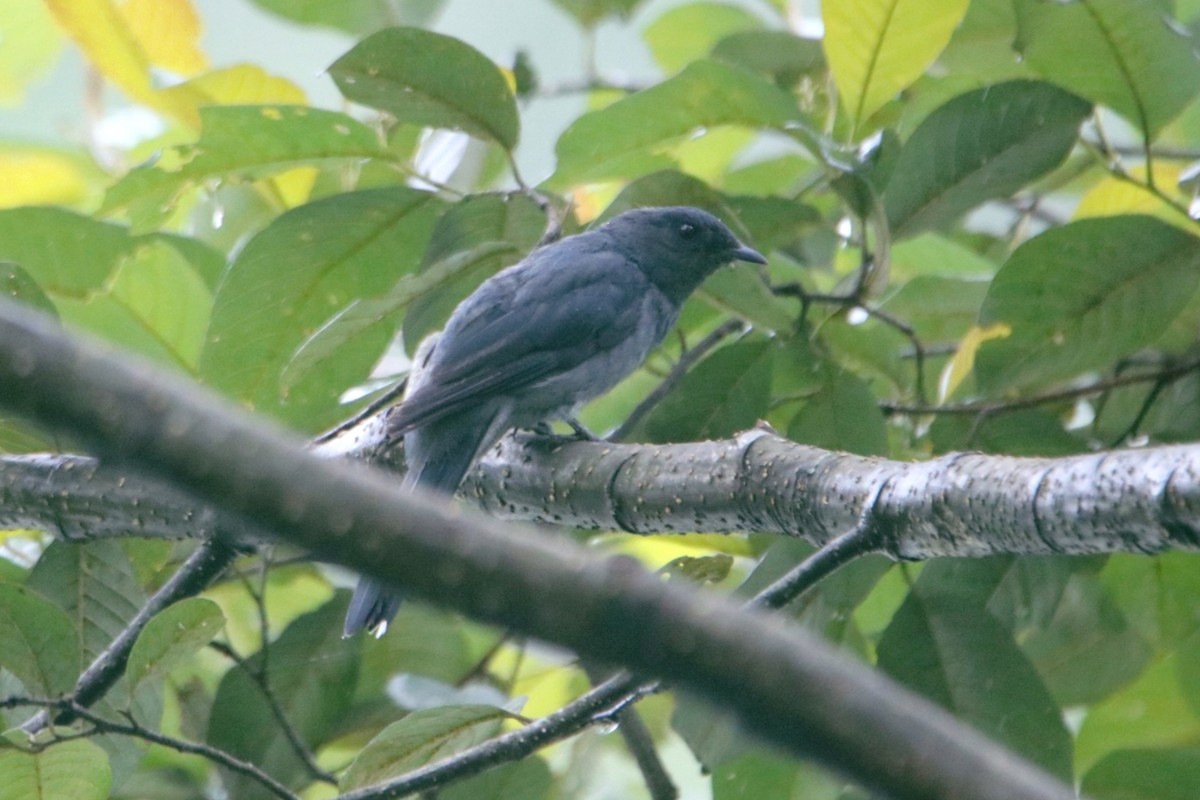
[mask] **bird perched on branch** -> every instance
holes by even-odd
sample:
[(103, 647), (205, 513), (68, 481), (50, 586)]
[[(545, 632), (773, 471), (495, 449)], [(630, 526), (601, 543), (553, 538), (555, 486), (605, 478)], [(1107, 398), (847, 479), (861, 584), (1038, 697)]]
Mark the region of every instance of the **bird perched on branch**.
[[(404, 484), (451, 495), (481, 455), (511, 429), (532, 427), (555, 418), (571, 420), (578, 407), (609, 390), (638, 367), (676, 322), (683, 302), (717, 268), (734, 260), (765, 264), (765, 257), (741, 243), (719, 218), (690, 206), (629, 210), (596, 229), (544, 246), (486, 281), (456, 308), (388, 422), (389, 433), (403, 435), (408, 470)], [(365, 577), (355, 590), (343, 629), (347, 637), (364, 628), (381, 636), (399, 607), (399, 595)]]

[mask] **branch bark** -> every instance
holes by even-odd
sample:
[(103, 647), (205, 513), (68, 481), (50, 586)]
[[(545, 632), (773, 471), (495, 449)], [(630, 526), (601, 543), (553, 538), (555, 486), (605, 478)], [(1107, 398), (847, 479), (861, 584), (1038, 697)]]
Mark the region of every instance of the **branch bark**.
[(181, 380), (75, 339), (44, 318), (7, 301), (0, 301), (0, 404), (53, 429), (80, 437), (100, 455), (161, 477), (312, 552), (464, 613), (572, 648), (582, 656), (664, 678), (736, 713), (746, 727), (787, 750), (817, 759), (865, 785), (895, 797), (1069, 800), (1074, 790), (959, 723), (948, 713), (832, 650), (824, 642), (769, 615), (745, 610), (712, 593), (662, 582), (628, 559), (595, 560), (576, 547), (441, 505), (433, 498), (394, 492), (394, 481), (351, 464), (320, 458), (264, 420), (252, 417)]
[[(955, 453), (917, 464), (831, 452), (790, 442), (764, 430), (751, 430), (729, 440), (675, 445), (628, 445), (567, 440), (521, 433), (507, 438), (485, 458), (461, 489), (493, 517), (635, 533), (756, 531), (798, 536), (820, 547), (855, 526), (870, 530), (877, 549), (897, 559), (916, 560), (948, 556), (1134, 553), (1200, 550), (1200, 446), (1185, 445), (1113, 451), (1053, 459)], [(78, 456), (25, 456), (0, 459), (0, 526), (40, 528), (75, 540), (105, 536), (209, 536), (218, 529), (237, 529), (246, 540), (266, 534), (157, 480), (148, 482), (123, 469)], [(317, 447), (317, 454), (397, 463), (396, 447), (351, 430), (346, 436)], [(384, 429), (379, 416), (363, 425)]]

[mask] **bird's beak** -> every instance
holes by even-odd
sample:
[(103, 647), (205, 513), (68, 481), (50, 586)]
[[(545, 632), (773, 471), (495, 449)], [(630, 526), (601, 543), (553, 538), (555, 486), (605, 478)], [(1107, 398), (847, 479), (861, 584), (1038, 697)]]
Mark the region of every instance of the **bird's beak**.
[(730, 253), (732, 260), (754, 263), (764, 265), (768, 263), (767, 259), (757, 251), (749, 247), (743, 245), (734, 250)]

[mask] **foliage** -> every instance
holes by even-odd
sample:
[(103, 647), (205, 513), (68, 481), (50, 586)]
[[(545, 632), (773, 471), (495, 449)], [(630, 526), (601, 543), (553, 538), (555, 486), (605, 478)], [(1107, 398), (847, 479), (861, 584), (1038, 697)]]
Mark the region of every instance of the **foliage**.
[[(327, 70), (347, 103), (318, 109), (267, 64), (210, 68), (191, 0), (10, 0), (26, 25), (0, 54), (0, 96), (37, 91), (35, 79), (68, 40), (111, 87), (162, 120), (161, 136), (103, 156), (69, 142), (0, 142), (0, 276), (6, 291), (79, 329), (140, 353), (311, 435), (350, 415), (406, 367), (406, 355), (483, 279), (530, 250), (546, 232), (571, 232), (632, 205), (689, 204), (712, 209), (770, 258), (770, 266), (718, 272), (686, 307), (677, 332), (639, 371), (582, 415), (595, 430), (614, 430), (685, 353), (699, 360), (629, 432), (643, 442), (724, 437), (764, 419), (799, 442), (863, 453), (915, 459), (958, 449), (1052, 456), (1141, 442), (1199, 440), (1200, 230), (1191, 219), (1200, 149), (1198, 4), (1157, 0), (826, 1), (823, 41), (800, 37), (784, 4), (696, 2), (666, 10), (638, 0), (523, 0), (565, 13), (589, 42), (605, 24), (640, 31), (661, 72), (632, 87), (590, 73), (573, 85), (523, 56), (509, 71), (469, 43), (426, 30), (438, 0), (253, 1), (300, 24), (336, 28), (357, 39)], [(862, 560), (830, 578), (793, 615), (1096, 798), (1200, 795), (1200, 630), (1194, 556), (1004, 559), (916, 566)], [(521, 719), (554, 710), (586, 687), (579, 669), (492, 631), (411, 602), (383, 640), (339, 640), (344, 583), (311, 564), (254, 571), (165, 611), (140, 635), (123, 685), (97, 711), (132, 711), (141, 725), (232, 752), (312, 798), (371, 783), (469, 747)], [(45, 697), (65, 690), (185, 554), (181, 544), (48, 545), (32, 567), (0, 569), (0, 693)], [(218, 778), (211, 761), (123, 737), (55, 743), (35, 753), (1, 742), (2, 797), (115, 797), (196, 796)], [(672, 772), (709, 768), (715, 797), (843, 797), (838, 781), (760, 750), (721, 717), (683, 697), (641, 703), (656, 741), (685, 740), (696, 759), (673, 758)], [(556, 798), (636, 779), (616, 739), (586, 734), (576, 743), (449, 787), (446, 796)], [(723, 589), (762, 585), (808, 553), (794, 542), (685, 536), (632, 541), (602, 536), (597, 541)], [(548, 98), (570, 90), (588, 104), (556, 137), (554, 171), (531, 186), (516, 165)], [(14, 420), (0, 420), (0, 443), (12, 452), (49, 446)], [(220, 770), (234, 797), (269, 796), (261, 781)]]

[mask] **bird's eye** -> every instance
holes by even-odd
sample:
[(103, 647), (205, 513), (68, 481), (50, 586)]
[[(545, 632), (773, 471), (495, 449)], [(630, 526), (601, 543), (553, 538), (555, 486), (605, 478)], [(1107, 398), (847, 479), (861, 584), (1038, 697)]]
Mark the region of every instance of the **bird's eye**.
[(684, 239), (692, 239), (696, 233), (696, 229), (694, 225), (688, 223), (684, 223), (679, 226), (679, 235)]

